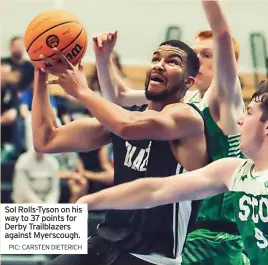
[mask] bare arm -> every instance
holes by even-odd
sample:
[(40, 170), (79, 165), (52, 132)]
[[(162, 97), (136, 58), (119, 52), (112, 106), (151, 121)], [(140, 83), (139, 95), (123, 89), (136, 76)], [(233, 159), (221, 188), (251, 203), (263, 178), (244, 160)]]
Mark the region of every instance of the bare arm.
[(16, 109), (10, 109), (8, 110), (3, 113), (2, 113), (0, 122), (2, 123), (0, 124), (6, 125), (4, 124), (9, 124), (13, 123), (16, 119), (17, 115), (17, 113)]
[(84, 203), (88, 204), (88, 208), (92, 210), (111, 209), (135, 209), (150, 208), (176, 202), (190, 200), (197, 200), (212, 196), (220, 193), (228, 191), (227, 187), (230, 179), (235, 169), (241, 160), (236, 158), (228, 158), (216, 161), (203, 168), (187, 173), (164, 178), (145, 178), (133, 181), (133, 182), (123, 184), (98, 192), (94, 194), (85, 196), (79, 199), (77, 203)]
[[(114, 86), (114, 90), (112, 89), (111, 93), (115, 93), (116, 98), (115, 102), (111, 100), (112, 102), (116, 103), (121, 106), (144, 105), (143, 104), (148, 104), (148, 101), (145, 96), (145, 92), (144, 89), (140, 90), (130, 88), (125, 81), (122, 76), (119, 72), (117, 68), (112, 61), (111, 59), (110, 61), (109, 72), (113, 82)], [(103, 90), (107, 90), (104, 87)], [(106, 97), (109, 99), (111, 98)]]
[[(88, 88), (88, 86), (81, 64), (77, 71), (64, 55), (57, 51), (63, 63), (57, 66), (54, 65), (55, 72), (53, 74), (59, 77), (59, 79), (50, 81), (49, 84), (60, 84), (64, 89), (68, 93), (79, 100), (100, 123), (109, 131), (125, 139), (136, 140), (142, 139), (161, 140), (168, 140), (181, 139), (190, 136), (197, 136), (204, 132), (204, 126), (202, 117), (191, 107), (186, 104), (171, 104), (167, 106), (160, 112), (151, 110), (142, 112), (134, 112), (126, 110), (113, 103), (110, 102), (99, 96)], [(102, 67), (97, 70), (102, 72)], [(47, 58), (48, 62), (51, 59)]]
[(76, 168), (78, 173), (79, 173), (79, 175), (83, 176), (83, 175), (85, 171), (84, 165), (81, 159), (77, 156)]
[(138, 90), (129, 88), (125, 83), (122, 77), (117, 72), (118, 70), (112, 64), (109, 58), (102, 58), (96, 57), (96, 63), (98, 71), (98, 76), (100, 85), (104, 98), (105, 98), (121, 106), (127, 106), (147, 104), (148, 100), (146, 99), (144, 90)]
[(32, 107), (32, 124), (34, 147), (39, 152), (57, 153), (58, 152), (74, 152), (94, 150), (108, 143), (110, 140), (108, 131), (95, 119), (87, 118), (75, 121), (63, 126), (58, 127), (55, 115), (49, 101), (49, 94), (46, 83), (46, 75), (36, 68), (35, 73), (34, 91)]
[(214, 81), (212, 85), (213, 89), (215, 89), (216, 95), (221, 96), (221, 100), (225, 99), (232, 102), (229, 104), (240, 104), (242, 98), (241, 87), (238, 78), (237, 64), (230, 29), (219, 2), (219, 0), (211, 1), (202, 0), (203, 6), (210, 26), (213, 33), (214, 47)]
[(114, 173), (113, 169), (112, 169), (108, 171), (98, 172), (88, 171), (86, 170), (84, 174), (85, 177), (90, 181), (98, 182), (103, 183), (109, 185), (113, 184), (114, 182)]
[[(210, 1), (202, 0), (203, 6), (205, 10), (207, 18), (213, 33), (214, 45), (214, 78), (211, 86), (207, 92), (207, 98), (212, 111), (215, 103), (220, 105), (221, 127), (225, 133), (237, 133), (231, 129), (236, 127), (236, 123), (231, 121), (238, 118), (243, 113), (244, 105), (242, 95), (241, 86), (238, 77), (237, 63), (234, 50), (232, 38), (229, 26), (221, 8), (219, 1)], [(228, 116), (229, 123), (223, 118)], [(230, 109), (229, 113), (225, 113)]]
[(134, 112), (126, 110), (100, 97), (88, 89), (83, 91), (79, 95), (79, 99), (100, 122), (109, 130), (123, 138), (133, 140), (145, 139), (158, 140), (170, 140), (179, 139), (187, 136), (199, 134), (203, 132), (203, 121), (200, 115), (191, 107), (186, 104), (177, 104), (169, 105), (160, 112), (152, 110), (141, 112)]
[(148, 103), (147, 99), (146, 99), (144, 90), (140, 90), (132, 89), (128, 86), (117, 68), (110, 57), (116, 42), (117, 36), (117, 32), (108, 32), (104, 33), (93, 39), (93, 46), (95, 51), (96, 59), (96, 63), (99, 81), (102, 93), (104, 97), (112, 102), (122, 106), (140, 105)]

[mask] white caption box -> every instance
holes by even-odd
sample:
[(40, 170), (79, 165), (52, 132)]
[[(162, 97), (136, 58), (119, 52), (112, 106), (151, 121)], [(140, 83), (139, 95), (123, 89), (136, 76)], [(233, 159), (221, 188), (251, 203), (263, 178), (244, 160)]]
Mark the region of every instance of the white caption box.
[(1, 254), (87, 254), (87, 220), (88, 216), (87, 205), (77, 204), (45, 204), (41, 205), (35, 204), (1, 204), (1, 231), (0, 235), (1, 239)]

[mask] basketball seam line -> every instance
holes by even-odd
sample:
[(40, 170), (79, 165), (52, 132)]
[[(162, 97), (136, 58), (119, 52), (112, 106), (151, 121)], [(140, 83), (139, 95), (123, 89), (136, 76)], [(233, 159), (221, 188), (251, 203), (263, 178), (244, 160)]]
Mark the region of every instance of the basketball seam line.
[(30, 44), (26, 51), (28, 52), (33, 43), (41, 36), (48, 31), (54, 28), (65, 24), (72, 23), (80, 24), (80, 25), (82, 24), (75, 21), (67, 21), (69, 22), (64, 22), (56, 25), (48, 29), (37, 36)]
[[(83, 27), (75, 39), (70, 43), (66, 46), (59, 51), (61, 52), (63, 51), (72, 44), (81, 34), (84, 29), (84, 27)], [(44, 59), (31, 59), (30, 57), (31, 61), (37, 62), (35, 61), (41, 61)], [(48, 56), (48, 58), (49, 58), (53, 57), (56, 53), (51, 54), (53, 55)]]

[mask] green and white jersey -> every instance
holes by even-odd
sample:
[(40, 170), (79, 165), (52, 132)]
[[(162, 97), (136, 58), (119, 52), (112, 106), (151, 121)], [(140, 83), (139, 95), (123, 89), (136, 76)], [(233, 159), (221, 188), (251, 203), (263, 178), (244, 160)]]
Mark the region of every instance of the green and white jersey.
[(201, 98), (198, 90), (194, 90), (196, 91), (188, 91), (186, 94), (186, 99), (187, 97), (186, 103), (191, 103), (197, 106), (201, 111), (206, 107), (207, 107), (207, 105), (205, 101)]
[(234, 211), (238, 227), (241, 234), (245, 249), (252, 265), (268, 265), (268, 169), (261, 172), (254, 172), (254, 163), (250, 160), (243, 160), (241, 164), (236, 169), (232, 177), (229, 189), (233, 195), (234, 201)]
[[(210, 142), (209, 146), (210, 152), (211, 157), (213, 161), (223, 158), (230, 157), (238, 157), (243, 158), (243, 154), (241, 152), (239, 148), (239, 134), (226, 136), (218, 126), (212, 117), (207, 102), (204, 100), (200, 99), (199, 94), (193, 93), (192, 96), (188, 98), (189, 102), (195, 104), (202, 112), (206, 122), (207, 128), (207, 132)], [(235, 222), (235, 218), (233, 212), (232, 194), (226, 193), (207, 198), (203, 200), (201, 204), (199, 209), (197, 221), (222, 221)]]

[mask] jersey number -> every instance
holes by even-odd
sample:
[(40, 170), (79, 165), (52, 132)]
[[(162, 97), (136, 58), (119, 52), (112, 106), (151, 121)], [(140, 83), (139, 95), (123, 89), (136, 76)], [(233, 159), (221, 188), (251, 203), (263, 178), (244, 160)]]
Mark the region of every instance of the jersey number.
[(253, 229), (255, 230), (255, 236), (257, 240), (257, 246), (262, 249), (268, 247), (268, 241), (264, 236), (262, 231), (257, 228)]

